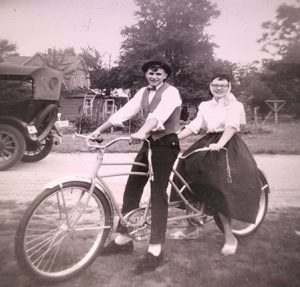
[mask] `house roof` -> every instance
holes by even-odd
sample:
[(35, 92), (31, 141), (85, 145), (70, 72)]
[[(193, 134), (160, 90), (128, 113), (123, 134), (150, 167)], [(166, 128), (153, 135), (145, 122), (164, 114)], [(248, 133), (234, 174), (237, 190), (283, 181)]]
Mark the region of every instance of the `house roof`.
[(24, 56), (8, 56), (3, 60), (6, 62), (13, 64), (23, 65), (27, 60), (31, 58), (32, 57)]

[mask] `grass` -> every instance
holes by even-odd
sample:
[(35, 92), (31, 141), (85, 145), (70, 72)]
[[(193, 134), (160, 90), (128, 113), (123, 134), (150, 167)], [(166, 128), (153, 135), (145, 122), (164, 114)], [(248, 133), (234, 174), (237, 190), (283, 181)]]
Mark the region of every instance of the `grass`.
[[(265, 153), (270, 154), (300, 154), (300, 121), (294, 122), (284, 122), (277, 124), (272, 123), (255, 129), (254, 125), (248, 125), (246, 128), (247, 132), (242, 134), (242, 138), (246, 143), (253, 154)], [(71, 134), (63, 135), (62, 143), (54, 147), (52, 151), (65, 153), (70, 152), (80, 152), (91, 151), (86, 147), (85, 140), (78, 138), (73, 138)], [(125, 142), (119, 142), (108, 149), (108, 152), (137, 152), (140, 146), (141, 145), (129, 145)], [(181, 149), (184, 150), (198, 139), (199, 135), (195, 135), (186, 139), (181, 142)], [(124, 134), (118, 131), (112, 134), (106, 132), (103, 136), (105, 142), (117, 137), (124, 136), (129, 136), (128, 134)]]
[[(65, 282), (56, 284), (53, 286), (62, 287), (86, 286), (93, 287), (104, 286), (111, 287), (115, 286), (122, 287), (159, 286), (164, 287), (168, 286), (177, 287), (181, 286), (230, 287), (235, 286), (248, 287), (296, 287), (300, 286), (299, 266), (300, 262), (299, 254), (300, 250), (299, 240), (300, 236), (295, 234), (295, 230), (299, 230), (300, 208), (270, 210), (261, 228), (254, 234), (240, 240), (237, 255), (225, 257), (219, 253), (223, 242), (223, 236), (214, 223), (208, 223), (201, 232), (200, 238), (193, 240), (167, 240), (165, 247), (166, 260), (164, 265), (158, 268), (155, 274), (147, 273), (133, 278), (131, 272), (136, 259), (143, 254), (147, 244), (146, 242), (138, 243), (133, 255), (127, 256), (123, 255), (106, 257), (99, 257), (81, 274)], [(14, 202), (0, 203), (1, 213), (4, 219), (0, 225), (0, 248), (1, 256), (0, 260), (1, 268), (0, 274), (2, 287), (37, 287), (50, 286), (38, 283), (27, 277), (23, 273), (18, 267), (13, 253), (14, 235), (18, 221), (22, 213), (22, 209)]]

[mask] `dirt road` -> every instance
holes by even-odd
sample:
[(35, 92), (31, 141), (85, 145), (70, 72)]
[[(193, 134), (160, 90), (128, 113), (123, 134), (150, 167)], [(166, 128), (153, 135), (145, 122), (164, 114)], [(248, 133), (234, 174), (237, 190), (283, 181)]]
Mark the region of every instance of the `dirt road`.
[[(64, 154), (60, 153), (51, 153), (48, 157), (39, 162), (33, 163), (19, 163), (11, 169), (0, 173), (0, 201), (8, 201), (12, 200), (21, 203), (29, 202), (41, 191), (46, 183), (61, 176), (75, 175), (88, 176), (96, 156), (96, 154), (88, 153)], [(300, 165), (300, 155), (256, 155), (255, 158), (260, 168), (264, 171), (271, 186), (270, 208), (275, 208), (283, 205), (290, 206), (300, 206), (300, 179), (299, 175)], [(123, 187), (126, 181), (126, 176), (114, 178), (107, 178), (108, 183), (117, 195), (117, 201), (121, 202)], [(135, 154), (105, 154), (104, 162), (128, 162), (134, 160)], [(102, 171), (106, 173), (128, 170), (129, 166), (103, 166)]]
[[(121, 255), (104, 259), (99, 256), (90, 267), (78, 276), (53, 286), (62, 287), (87, 286), (94, 287), (98, 286), (113, 287), (160, 286), (164, 287), (175, 286), (265, 286), (269, 287), (278, 286), (299, 286), (299, 273), (297, 267), (299, 263), (299, 237), (296, 232), (299, 228), (300, 184), (300, 156), (268, 155), (255, 155), (256, 160), (259, 166), (265, 173), (270, 184), (271, 190), (268, 215), (259, 232), (248, 239), (241, 240), (238, 254), (233, 258), (225, 258), (220, 256), (223, 237), (213, 224), (207, 226), (201, 231), (201, 235), (197, 240), (185, 241), (168, 240), (165, 249), (167, 255), (165, 264), (156, 271), (155, 276), (151, 273), (138, 277), (132, 278), (131, 271), (138, 257), (143, 256), (147, 242), (136, 243), (133, 256)], [(71, 154), (51, 153), (47, 158), (40, 162), (32, 163), (20, 163), (10, 170), (0, 173), (0, 224), (0, 285), (4, 287), (18, 286), (23, 287), (31, 286), (36, 287), (50, 286), (37, 283), (24, 275), (14, 258), (14, 239), (17, 224), (26, 206), (42, 189), (47, 182), (61, 176), (73, 174), (84, 176), (88, 174), (96, 154), (89, 153)], [(118, 177), (114, 179), (107, 179), (113, 190), (117, 190), (117, 201), (121, 202), (123, 186), (126, 181), (126, 177)], [(134, 159), (134, 154), (106, 154), (105, 161), (119, 161), (126, 162)], [(121, 171), (129, 168), (128, 166), (114, 167), (105, 167), (103, 171), (107, 173), (117, 170)]]

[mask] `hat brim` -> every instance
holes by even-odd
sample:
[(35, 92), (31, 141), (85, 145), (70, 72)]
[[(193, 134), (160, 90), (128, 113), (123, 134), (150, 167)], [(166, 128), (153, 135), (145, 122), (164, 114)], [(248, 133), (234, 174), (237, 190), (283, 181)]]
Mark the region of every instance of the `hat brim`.
[(146, 73), (149, 67), (155, 65), (160, 65), (165, 71), (168, 75), (169, 77), (172, 71), (171, 67), (166, 63), (162, 61), (156, 60), (151, 60), (153, 61), (149, 61), (144, 64), (143, 63), (142, 69), (144, 73)]

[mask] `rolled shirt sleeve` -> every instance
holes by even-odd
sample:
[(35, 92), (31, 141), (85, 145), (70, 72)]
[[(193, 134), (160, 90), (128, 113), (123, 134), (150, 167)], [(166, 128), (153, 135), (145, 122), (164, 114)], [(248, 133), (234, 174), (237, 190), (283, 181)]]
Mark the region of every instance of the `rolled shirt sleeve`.
[(200, 104), (198, 110), (198, 112), (196, 118), (189, 123), (186, 127), (187, 128), (189, 128), (193, 133), (198, 134), (200, 130), (200, 129), (204, 127), (203, 125), (204, 121), (202, 110), (202, 108), (203, 104)]
[(240, 131), (240, 125), (245, 124), (246, 124), (246, 120), (244, 107), (243, 106), (240, 102), (236, 101), (229, 105), (227, 117), (225, 124), (225, 128), (230, 126), (231, 127), (235, 128), (238, 131)]
[(138, 113), (141, 109), (142, 96), (143, 94), (144, 88), (142, 88), (136, 93), (132, 99), (131, 99), (121, 108), (110, 117), (109, 120), (114, 126), (124, 126), (123, 123), (124, 122), (128, 120)]
[(179, 92), (175, 87), (171, 86), (165, 90), (162, 95), (160, 103), (158, 104), (156, 108), (153, 112), (149, 114), (146, 120), (151, 119), (155, 119), (158, 121), (157, 125), (153, 130), (153, 131), (160, 130), (164, 130), (164, 124), (171, 115), (176, 108), (180, 106), (181, 106), (182, 103)]

